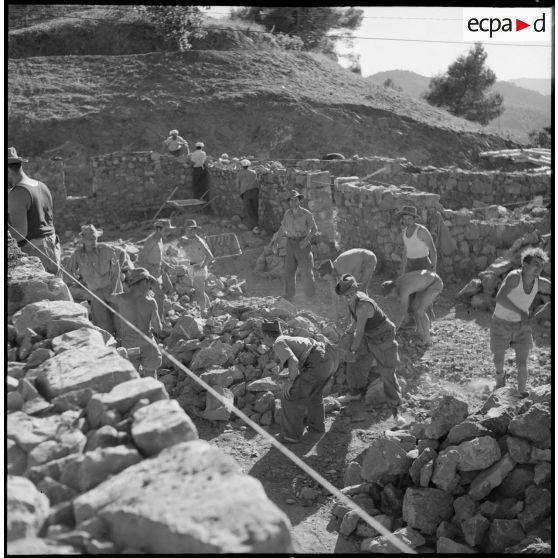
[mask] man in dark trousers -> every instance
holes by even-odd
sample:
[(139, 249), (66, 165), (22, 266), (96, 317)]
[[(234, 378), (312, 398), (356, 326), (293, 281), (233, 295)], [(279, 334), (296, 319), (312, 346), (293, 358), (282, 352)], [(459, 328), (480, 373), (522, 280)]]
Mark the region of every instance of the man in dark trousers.
[(251, 163), (247, 158), (240, 161), (242, 169), (237, 173), (236, 180), (236, 187), (243, 202), (244, 218), (244, 223), (253, 233), (257, 234), (261, 231), (258, 226), (259, 186), (258, 175), (254, 170), (250, 169)]
[(344, 274), (336, 286), (336, 293), (340, 296), (346, 297), (348, 301), (348, 307), (353, 320), (351, 327), (347, 330), (347, 334), (352, 334), (352, 341), (348, 349), (354, 358), (347, 360), (347, 382), (352, 396), (364, 395), (368, 386), (368, 379), (374, 359), (377, 363), (377, 370), (383, 381), (385, 396), (397, 425), (404, 426), (408, 422), (398, 414), (398, 408), (401, 402), (401, 390), (396, 374), (396, 368), (399, 361), (398, 344), (395, 338), (396, 331), (395, 327), (375, 301), (359, 290), (356, 279), (348, 274)]
[(26, 175), (22, 168), (22, 164), (29, 161), (18, 156), (15, 147), (9, 147), (7, 164), (9, 189), (8, 198), (8, 220), (12, 228), (11, 233), (23, 252), (29, 255), (39, 257), (46, 271), (60, 276), (60, 267), (61, 251), (59, 239), (55, 232), (53, 220), (53, 204), (51, 192), (43, 182), (33, 179)]
[(300, 267), (303, 276), (305, 295), (311, 299), (315, 293), (315, 282), (313, 272), (313, 256), (311, 250), (311, 237), (317, 233), (317, 227), (312, 213), (300, 205), (305, 196), (295, 190), (291, 190), (288, 197), (290, 208), (286, 210), (279, 229), (276, 234), (272, 247), (273, 252), (276, 253), (279, 239), (283, 236), (287, 237), (284, 277), (285, 291), (283, 298), (290, 300), (294, 298), (296, 286), (296, 276), (297, 268)]
[(338, 353), (332, 345), (323, 343), (310, 338), (283, 335), (280, 323), (276, 320), (262, 322), (263, 343), (272, 348), (274, 353), (281, 365), (287, 365), (289, 372), (289, 378), (283, 389), (281, 400), (281, 414), (280, 423), (281, 431), (280, 440), (285, 443), (298, 443), (301, 439), (305, 428), (304, 421), (306, 412), (308, 429), (321, 433), (325, 432), (325, 413), (323, 403), (323, 391), (328, 381), (339, 365)]
[(206, 164), (207, 156), (204, 150), (204, 142), (197, 142), (195, 145), (195, 150), (189, 154), (189, 159), (193, 169), (193, 193), (195, 199), (204, 199), (207, 203), (208, 184)]

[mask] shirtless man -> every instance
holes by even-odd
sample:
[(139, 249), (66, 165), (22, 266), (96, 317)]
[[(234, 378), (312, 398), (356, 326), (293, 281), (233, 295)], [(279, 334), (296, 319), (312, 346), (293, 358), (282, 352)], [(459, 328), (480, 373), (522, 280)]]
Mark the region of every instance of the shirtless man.
[(205, 285), (208, 274), (208, 265), (215, 259), (206, 241), (196, 234), (197, 229), (199, 228), (195, 220), (187, 220), (185, 226), (185, 236), (181, 237), (179, 241), (179, 247), (183, 249), (191, 265), (191, 271), (195, 292), (195, 298), (203, 316), (210, 304), (210, 300), (205, 291)]
[(142, 336), (127, 325), (119, 317), (115, 318), (118, 339), (123, 347), (127, 349), (139, 348), (139, 353), (137, 357), (130, 351), (130, 359), (142, 376), (149, 376), (157, 378), (157, 369), (162, 365), (162, 356), (153, 335), (151, 327), (157, 335), (162, 333), (162, 325), (160, 320), (156, 301), (147, 294), (156, 280), (145, 268), (135, 268), (129, 272), (128, 280), (129, 290), (124, 293), (110, 296), (110, 302), (122, 316), (150, 338), (150, 341), (145, 340)]
[(349, 274), (355, 277), (360, 288), (367, 294), (369, 283), (377, 265), (377, 256), (370, 250), (357, 248), (353, 248), (341, 253), (334, 261), (328, 260), (324, 261), (318, 269), (319, 275), (329, 281), (331, 296), (331, 300), (337, 302), (335, 306), (337, 318), (341, 318), (343, 313), (343, 299), (337, 296), (335, 289), (340, 277), (345, 274)]
[(426, 310), (431, 306), (443, 289), (443, 281), (435, 272), (426, 270), (417, 270), (406, 273), (398, 278), (394, 281), (384, 281), (381, 286), (383, 296), (387, 296), (391, 295), (398, 298), (400, 302), (401, 315), (395, 327), (399, 329), (407, 314), (411, 297), (411, 295), (415, 295), (411, 304), (414, 313), (417, 326), (417, 331), (421, 339), (421, 344), (429, 346), (432, 342), (430, 335), (430, 328), (431, 322)]

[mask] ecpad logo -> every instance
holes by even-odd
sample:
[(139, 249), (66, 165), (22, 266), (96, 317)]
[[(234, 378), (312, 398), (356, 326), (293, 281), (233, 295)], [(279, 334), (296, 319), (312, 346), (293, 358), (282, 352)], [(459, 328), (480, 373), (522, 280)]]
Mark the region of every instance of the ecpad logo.
[(551, 37), (552, 18), (551, 9), (525, 8), (464, 8), (463, 13), (463, 39), (475, 41), (506, 40), (506, 42), (545, 41), (550, 41)]

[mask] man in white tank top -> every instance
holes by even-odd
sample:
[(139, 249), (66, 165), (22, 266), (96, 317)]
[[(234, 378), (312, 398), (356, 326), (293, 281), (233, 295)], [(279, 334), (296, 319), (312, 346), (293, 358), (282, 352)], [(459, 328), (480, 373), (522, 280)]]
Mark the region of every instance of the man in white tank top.
[(548, 260), (547, 254), (540, 248), (531, 248), (523, 251), (521, 260), (522, 268), (509, 271), (496, 295), (496, 305), (492, 318), (490, 333), (490, 348), (493, 353), (496, 372), (496, 388), (504, 386), (506, 379), (504, 368), (505, 351), (510, 346), (515, 349), (518, 378), (517, 382), (519, 394), (524, 397), (528, 396), (526, 385), (528, 373), (527, 368), (527, 362), (530, 349), (533, 344), (531, 321), (539, 315), (544, 308), (539, 309), (534, 315), (529, 312), (534, 299), (544, 282), (550, 290), (550, 280), (539, 277), (544, 265)]

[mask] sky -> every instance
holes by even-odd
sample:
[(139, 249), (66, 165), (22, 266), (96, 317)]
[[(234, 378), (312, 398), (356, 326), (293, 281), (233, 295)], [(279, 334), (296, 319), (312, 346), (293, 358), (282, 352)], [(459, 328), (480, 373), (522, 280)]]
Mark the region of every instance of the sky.
[[(393, 6), (381, 7), (359, 6), (364, 12), (363, 24), (352, 33), (355, 38), (351, 47), (340, 45), (338, 51), (341, 55), (351, 51), (359, 54), (362, 73), (364, 77), (380, 72), (391, 70), (409, 70), (428, 77), (443, 73), (461, 55), (465, 55), (473, 47), (473, 43), (462, 43), (463, 9), (450, 7), (427, 7)], [(483, 43), (487, 56), (486, 65), (495, 72), (498, 80), (504, 81), (520, 78), (552, 78), (553, 72), (550, 43), (529, 41), (529, 43), (544, 46), (526, 46), (520, 43), (502, 46), (487, 42)], [(213, 17), (221, 17), (230, 10), (230, 6), (213, 6), (209, 12)], [(460, 44), (409, 41), (411, 39), (460, 42)], [(349, 60), (340, 58), (339, 62), (345, 66), (349, 64)]]

